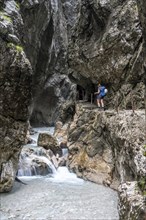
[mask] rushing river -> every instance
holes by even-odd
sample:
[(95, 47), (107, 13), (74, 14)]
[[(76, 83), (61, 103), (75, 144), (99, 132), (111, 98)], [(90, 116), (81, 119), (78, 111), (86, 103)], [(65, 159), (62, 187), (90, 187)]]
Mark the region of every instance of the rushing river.
[[(66, 167), (59, 167), (57, 171), (54, 174), (42, 177), (43, 176), (25, 177), (19, 177), (24, 182), (28, 184), (26, 185), (15, 182), (13, 189), (10, 193), (5, 193), (1, 194), (1, 203), (0, 220), (24, 220), (22, 219), (29, 220), (78, 220), (82, 219), (91, 220), (118, 220), (119, 218), (117, 209), (118, 199), (117, 193), (111, 189), (106, 187), (89, 182), (84, 181), (76, 177), (76, 174), (70, 173)], [(37, 138), (38, 134), (35, 134), (35, 141)], [(43, 132), (41, 128), (40, 132)]]

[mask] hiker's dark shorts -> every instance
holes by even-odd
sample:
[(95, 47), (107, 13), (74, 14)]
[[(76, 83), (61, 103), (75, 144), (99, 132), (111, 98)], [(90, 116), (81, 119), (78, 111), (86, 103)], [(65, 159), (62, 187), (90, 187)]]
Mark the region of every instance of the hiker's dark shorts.
[(97, 101), (99, 99), (105, 99), (103, 98), (105, 97), (100, 94), (99, 93), (96, 97)]

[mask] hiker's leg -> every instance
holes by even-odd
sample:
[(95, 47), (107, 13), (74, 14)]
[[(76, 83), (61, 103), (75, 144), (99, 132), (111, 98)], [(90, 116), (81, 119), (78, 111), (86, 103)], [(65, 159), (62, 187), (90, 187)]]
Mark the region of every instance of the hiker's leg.
[(97, 99), (97, 105), (100, 109), (100, 99)]
[(104, 108), (104, 104), (103, 99), (99, 100), (101, 101), (101, 107)]

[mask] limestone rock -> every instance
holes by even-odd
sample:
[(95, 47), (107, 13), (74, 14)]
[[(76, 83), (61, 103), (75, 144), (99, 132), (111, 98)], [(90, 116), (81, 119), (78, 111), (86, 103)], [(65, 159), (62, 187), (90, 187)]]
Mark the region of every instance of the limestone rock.
[(63, 9), (63, 5), (61, 1), (53, 1), (43, 0), (45, 1), (38, 0), (37, 3), (33, 1), (22, 1), (21, 7), (21, 11), (23, 18), (24, 26), (24, 30), (23, 42), (25, 46), (25, 49), (30, 61), (34, 71), (33, 90), (33, 96), (34, 98), (31, 107), (32, 114), (31, 115), (31, 123), (38, 125), (53, 125), (57, 121), (60, 114), (62, 108), (62, 104), (69, 100), (73, 100), (75, 96), (75, 86), (70, 80), (68, 76), (67, 51), (68, 45), (67, 28), (67, 24), (64, 13)]
[(68, 123), (67, 123), (63, 125), (64, 124), (60, 121), (59, 121), (57, 122), (56, 122), (55, 126), (54, 137), (58, 138), (59, 142), (67, 142), (67, 138), (68, 128), (69, 127)]
[(61, 155), (62, 153), (61, 148), (59, 146), (57, 139), (50, 134), (46, 133), (40, 133), (38, 139), (38, 146), (40, 146), (48, 150), (49, 148), (55, 155), (57, 154)]
[[(118, 113), (112, 110), (103, 112), (96, 110), (92, 110), (84, 109), (81, 104), (77, 104), (77, 111), (74, 119), (70, 126), (68, 134), (68, 142), (69, 154), (67, 164), (71, 170), (75, 172), (78, 176), (91, 181), (113, 187), (117, 189), (119, 183), (123, 183), (127, 181), (138, 183), (142, 177), (146, 176), (146, 162), (144, 150), (145, 120), (145, 114), (144, 110), (134, 111), (119, 111)], [(132, 200), (128, 197), (128, 193), (124, 193), (125, 197), (120, 194), (121, 219), (126, 219), (130, 215), (129, 219), (141, 219), (136, 216), (141, 216), (141, 212), (145, 207), (143, 202), (144, 198), (141, 191), (139, 196), (136, 196), (133, 190), (133, 196)], [(136, 209), (140, 211), (134, 211), (134, 205)], [(140, 202), (139, 200), (140, 195)], [(134, 199), (135, 198), (137, 202)]]
[(89, 1), (80, 1), (80, 8), (76, 22), (72, 29), (72, 34), (71, 39), (69, 42), (69, 62), (70, 72), (69, 76), (79, 85), (81, 86), (90, 93), (94, 90), (94, 85), (100, 80), (108, 89), (108, 93), (106, 97), (106, 103), (108, 107), (120, 106), (122, 108), (130, 109), (133, 105), (137, 108), (144, 108), (144, 74), (142, 66), (143, 66), (143, 49), (144, 49), (141, 26), (139, 19), (137, 4), (137, 0), (123, 1), (116, 0), (114, 1), (95, 1), (89, 0)]
[[(69, 165), (71, 169), (75, 169), (81, 172), (84, 178), (84, 172), (82, 173), (82, 170), (90, 168), (91, 161), (93, 160), (94, 167), (96, 171), (96, 175), (98, 175), (98, 169), (95, 168), (103, 161), (103, 166), (105, 168), (104, 163), (107, 164), (107, 174), (108, 172), (110, 177), (116, 174), (120, 181), (124, 181), (138, 177), (145, 174), (145, 158), (143, 154), (144, 136), (144, 111), (136, 111), (133, 115), (132, 111), (122, 111), (118, 113), (111, 111), (100, 112), (96, 110), (89, 110), (77, 107), (78, 110), (76, 120), (71, 124), (70, 129), (68, 134), (69, 148)], [(84, 125), (80, 126), (80, 123), (81, 119)], [(78, 168), (82, 166), (82, 169)], [(100, 174), (100, 168), (99, 171)]]

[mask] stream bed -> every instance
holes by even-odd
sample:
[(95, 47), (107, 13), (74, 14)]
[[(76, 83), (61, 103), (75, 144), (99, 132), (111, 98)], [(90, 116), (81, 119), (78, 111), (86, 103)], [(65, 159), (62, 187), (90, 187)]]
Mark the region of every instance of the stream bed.
[(1, 220), (8, 219), (23, 220), (21, 219), (32, 220), (75, 220), (80, 219), (93, 220), (97, 219), (102, 220), (118, 220), (118, 213), (117, 208), (118, 200), (117, 193), (111, 189), (106, 187), (89, 182), (75, 180), (69, 181), (65, 180), (61, 182), (50, 179), (46, 177), (34, 178), (30, 178), (25, 177), (21, 178), (28, 185), (23, 185), (20, 183), (15, 183), (15, 185), (12, 192), (5, 194), (7, 193), (1, 194)]

